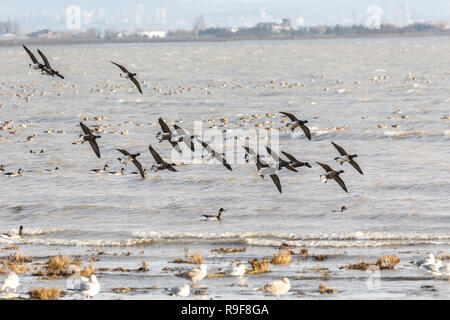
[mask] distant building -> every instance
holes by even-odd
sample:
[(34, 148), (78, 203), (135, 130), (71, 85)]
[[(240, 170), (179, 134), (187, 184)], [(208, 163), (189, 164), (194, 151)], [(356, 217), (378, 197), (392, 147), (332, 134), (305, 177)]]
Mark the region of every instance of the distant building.
[(59, 32), (55, 32), (51, 31), (48, 29), (44, 29), (39, 31), (37, 31), (29, 34), (26, 36), (30, 38), (47, 39), (59, 39), (61, 38), (61, 34)]
[(165, 38), (166, 34), (165, 31), (143, 31), (139, 34), (143, 37), (152, 38)]

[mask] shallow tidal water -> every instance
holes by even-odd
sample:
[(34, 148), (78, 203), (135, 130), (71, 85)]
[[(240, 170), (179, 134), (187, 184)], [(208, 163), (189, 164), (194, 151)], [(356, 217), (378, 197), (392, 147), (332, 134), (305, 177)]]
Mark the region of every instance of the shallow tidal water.
[[(29, 59), (22, 47), (0, 48), (0, 59), (4, 62), (0, 79), (0, 125), (11, 119), (10, 129), (0, 130), (0, 163), (6, 166), (6, 172), (24, 169), (23, 177), (0, 176), (0, 233), (17, 232), (19, 225), (24, 225), (24, 237), (20, 239), (0, 239), (0, 259), (17, 251), (32, 259), (29, 271), (21, 275), (20, 297), (28, 297), (27, 292), (36, 287), (56, 287), (67, 290), (67, 278), (39, 281), (34, 271), (52, 256), (60, 254), (81, 258), (84, 267), (91, 264), (97, 269), (122, 267), (130, 271), (96, 271), (102, 289), (94, 299), (175, 299), (164, 289), (191, 283), (175, 275), (197, 265), (171, 262), (184, 257), (185, 249), (201, 252), (210, 272), (218, 272), (236, 259), (246, 264), (253, 259), (272, 258), (284, 243), (294, 253), (290, 265), (269, 265), (270, 273), (245, 275), (242, 279), (226, 276), (203, 279), (191, 292), (189, 299), (274, 299), (272, 295), (251, 290), (271, 281), (289, 277), (292, 289), (280, 299), (449, 299), (450, 283), (448, 277), (437, 277), (409, 263), (431, 253), (442, 257), (450, 252), (450, 156), (450, 75), (448, 71), (450, 40), (444, 37), (422, 38), (357, 39), (251, 42), (60, 46), (42, 47), (53, 67), (66, 76), (64, 80), (41, 75), (28, 69)], [(283, 193), (279, 193), (270, 179), (257, 177), (254, 163), (232, 162), (233, 155), (227, 154), (233, 172), (218, 164), (176, 162), (178, 172), (149, 170), (145, 180), (131, 173), (137, 169), (130, 162), (123, 176), (92, 174), (91, 170), (109, 164), (111, 171), (120, 171), (118, 147), (142, 154), (138, 158), (147, 170), (155, 163), (148, 150), (149, 143), (166, 159), (171, 158), (172, 148), (166, 140), (160, 144), (155, 136), (160, 129), (157, 120), (161, 116), (168, 122), (182, 119), (178, 125), (194, 133), (194, 122), (203, 121), (204, 130), (215, 122), (220, 130), (255, 129), (279, 132), (279, 149), (311, 163), (312, 168), (300, 167), (298, 174), (284, 169), (279, 172)], [(342, 175), (349, 192), (345, 193), (333, 180), (322, 184), (319, 177), (324, 171), (315, 161), (326, 163), (336, 169), (340, 167), (333, 159), (339, 155), (331, 140), (356, 155), (364, 176), (345, 162)], [(98, 140), (102, 159), (97, 158), (88, 144), (74, 145), (80, 133), (79, 121), (93, 128), (94, 124), (102, 124), (105, 131)], [(307, 120), (313, 136), (310, 142), (299, 129), (294, 132), (263, 129), (284, 127), (280, 111), (287, 111)], [(376, 262), (379, 257), (394, 254), (401, 259), (393, 270), (369, 271), (346, 269), (348, 263)], [(144, 94), (140, 94), (110, 61), (119, 62), (137, 74)], [(201, 214), (215, 215), (222, 206), (226, 211), (222, 221), (201, 221)], [(321, 282), (341, 293), (321, 294), (318, 289)], [(234, 253), (218, 253), (213, 250), (220, 247), (246, 250)], [(111, 290), (122, 287), (132, 288), (129, 293), (116, 293)], [(80, 299), (79, 293), (70, 293), (61, 299)], [(297, 255), (301, 248), (309, 250), (309, 257)], [(149, 271), (136, 271), (144, 260)], [(250, 119), (245, 128), (234, 125), (244, 123), (243, 118)], [(105, 120), (93, 120), (98, 115), (106, 116)], [(313, 258), (320, 255), (326, 256), (321, 262)], [(220, 119), (229, 118), (226, 128)], [(34, 134), (36, 138), (28, 143), (27, 137)], [(348, 210), (336, 213), (344, 205)]]

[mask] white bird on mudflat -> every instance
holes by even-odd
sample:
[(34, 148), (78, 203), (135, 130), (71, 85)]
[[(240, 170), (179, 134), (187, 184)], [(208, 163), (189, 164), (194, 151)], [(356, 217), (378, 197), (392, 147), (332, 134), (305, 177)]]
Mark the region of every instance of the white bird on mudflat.
[(186, 297), (187, 296), (190, 294), (190, 286), (186, 284), (186, 285), (179, 287), (174, 287), (170, 289), (171, 295), (174, 296)]
[(207, 272), (207, 266), (206, 264), (202, 264), (201, 263), (200, 268), (195, 268), (189, 271), (185, 272), (180, 275), (181, 277), (186, 278), (190, 280), (195, 284), (196, 284), (196, 282), (201, 280), (206, 276)]
[(435, 271), (431, 271), (432, 274), (438, 276), (440, 276), (449, 277), (449, 281), (450, 279), (450, 263), (446, 263), (440, 267)]
[(241, 264), (232, 268), (230, 274), (231, 276), (235, 276), (239, 277), (244, 275), (246, 270), (245, 264)]
[(414, 263), (416, 266), (421, 267), (429, 271), (437, 271), (442, 265), (442, 261), (436, 258), (435, 258), (434, 254), (430, 253), (427, 258), (422, 259), (415, 262)]
[(89, 280), (88, 281), (86, 277), (81, 277), (81, 282), (80, 289), (82, 296), (83, 294), (84, 299), (88, 299), (98, 294), (100, 290), (100, 285), (96, 276), (92, 274), (89, 278)]
[(254, 290), (263, 292), (267, 292), (272, 294), (276, 296), (277, 300), (278, 300), (280, 295), (282, 295), (286, 293), (290, 290), (290, 283), (289, 279), (285, 277), (281, 280), (275, 281), (273, 281), (267, 284), (260, 288), (254, 289)]
[(15, 293), (16, 292), (16, 288), (20, 285), (20, 281), (18, 276), (15, 272), (11, 272), (7, 275), (9, 276), (4, 280), (4, 283), (1, 290), (3, 292), (5, 289), (6, 287), (7, 291), (8, 293), (9, 291), (9, 289), (13, 289)]

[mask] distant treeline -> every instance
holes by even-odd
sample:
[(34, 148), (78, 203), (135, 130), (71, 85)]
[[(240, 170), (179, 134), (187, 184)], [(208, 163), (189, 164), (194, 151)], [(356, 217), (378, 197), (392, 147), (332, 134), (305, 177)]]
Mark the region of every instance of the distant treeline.
[[(325, 36), (364, 35), (395, 34), (437, 32), (450, 32), (444, 25), (437, 25), (422, 23), (416, 23), (406, 26), (400, 27), (390, 24), (383, 24), (377, 29), (369, 28), (363, 25), (341, 26), (342, 25), (330, 26), (305, 27), (296, 29), (275, 29), (266, 24), (260, 24), (254, 27), (248, 28), (241, 28), (234, 30), (223, 28), (207, 28), (198, 32), (197, 37), (224, 38), (244, 38), (253, 37), (262, 38), (266, 37), (270, 38), (277, 37), (292, 37), (315, 36)], [(185, 31), (179, 32), (169, 32), (168, 36), (179, 36), (183, 35), (187, 36), (189, 33)]]

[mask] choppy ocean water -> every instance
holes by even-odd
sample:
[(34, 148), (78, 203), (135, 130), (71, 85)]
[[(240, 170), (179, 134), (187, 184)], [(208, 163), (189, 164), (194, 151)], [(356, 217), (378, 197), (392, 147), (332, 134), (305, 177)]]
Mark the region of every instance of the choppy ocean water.
[[(430, 253), (444, 257), (449, 251), (450, 137), (448, 52), (449, 42), (444, 38), (414, 38), (410, 39), (371, 39), (138, 45), (64, 46), (40, 47), (48, 56), (54, 68), (66, 76), (65, 81), (42, 76), (28, 69), (29, 58), (21, 47), (0, 49), (0, 57), (7, 62), (0, 77), (0, 123), (13, 120), (0, 134), (0, 163), (6, 166), (6, 172), (24, 168), (24, 176), (13, 178), (1, 175), (0, 232), (16, 231), (21, 224), (26, 235), (21, 239), (0, 239), (2, 258), (15, 251), (10, 247), (17, 246), (19, 252), (34, 259), (31, 268), (57, 254), (81, 257), (85, 265), (93, 264), (96, 269), (121, 267), (135, 270), (146, 260), (149, 270), (145, 272), (96, 272), (102, 287), (97, 299), (168, 299), (166, 288), (190, 282), (175, 276), (179, 269), (186, 270), (196, 265), (170, 263), (184, 256), (184, 250), (200, 251), (211, 272), (220, 271), (236, 259), (245, 263), (253, 259), (272, 258), (282, 244), (288, 245), (295, 254), (304, 247), (314, 256), (325, 255), (324, 262), (293, 255), (289, 265), (269, 265), (270, 273), (246, 276), (242, 279), (227, 277), (204, 279), (198, 284), (208, 289), (191, 295), (195, 299), (270, 299), (274, 297), (251, 290), (269, 281), (289, 277), (293, 289), (283, 297), (291, 299), (357, 299), (366, 298), (447, 299), (450, 287), (448, 278), (437, 277), (409, 263)], [(278, 128), (284, 125), (279, 111), (287, 111), (309, 121), (313, 139), (309, 142), (301, 132), (279, 131), (279, 148), (311, 163), (313, 168), (300, 168), (298, 173), (282, 170), (279, 174), (283, 190), (281, 195), (268, 177), (264, 180), (257, 176), (255, 164), (230, 162), (233, 172), (218, 164), (178, 164), (176, 173), (166, 171), (149, 172), (145, 181), (129, 172), (137, 170), (129, 163), (124, 176), (92, 174), (90, 170), (109, 164), (111, 172), (120, 170), (118, 147), (139, 153), (142, 166), (149, 169), (154, 162), (147, 148), (151, 143), (164, 158), (170, 158), (172, 150), (168, 142), (159, 143), (155, 136), (160, 129), (157, 120), (161, 116), (168, 122), (183, 119), (178, 125), (193, 131), (195, 121), (202, 121), (205, 129), (214, 123), (222, 130)], [(358, 155), (357, 161), (364, 172), (362, 176), (346, 163), (342, 176), (350, 193), (345, 193), (335, 182), (321, 183), (319, 176), (324, 173), (316, 161), (339, 167), (333, 158), (339, 156), (331, 141)], [(91, 126), (102, 124), (105, 130), (98, 142), (103, 158), (97, 159), (88, 144), (74, 145), (80, 133), (79, 121)], [(401, 258), (395, 269), (375, 272), (341, 268), (357, 261), (375, 262), (379, 257), (394, 254)], [(22, 282), (19, 292), (24, 295), (32, 288), (44, 286), (66, 288), (66, 279), (38, 281), (30, 270), (21, 276)], [(145, 95), (140, 95), (128, 80), (119, 78), (120, 70), (109, 62), (117, 61), (136, 73)], [(201, 221), (202, 214), (216, 214), (220, 207), (226, 208), (223, 221)], [(323, 296), (317, 291), (321, 282), (342, 293)], [(245, 248), (245, 252), (218, 255), (213, 248)], [(115, 293), (110, 290), (120, 287), (133, 288), (130, 293)], [(236, 126), (243, 118), (250, 119), (245, 127)], [(105, 120), (93, 120), (98, 115), (106, 116)], [(34, 134), (36, 138), (29, 143), (26, 138)], [(78, 298), (77, 294), (69, 294), (66, 299)], [(220, 119), (229, 119), (226, 128)], [(343, 205), (349, 210), (337, 213)], [(375, 276), (377, 286), (369, 285)]]

